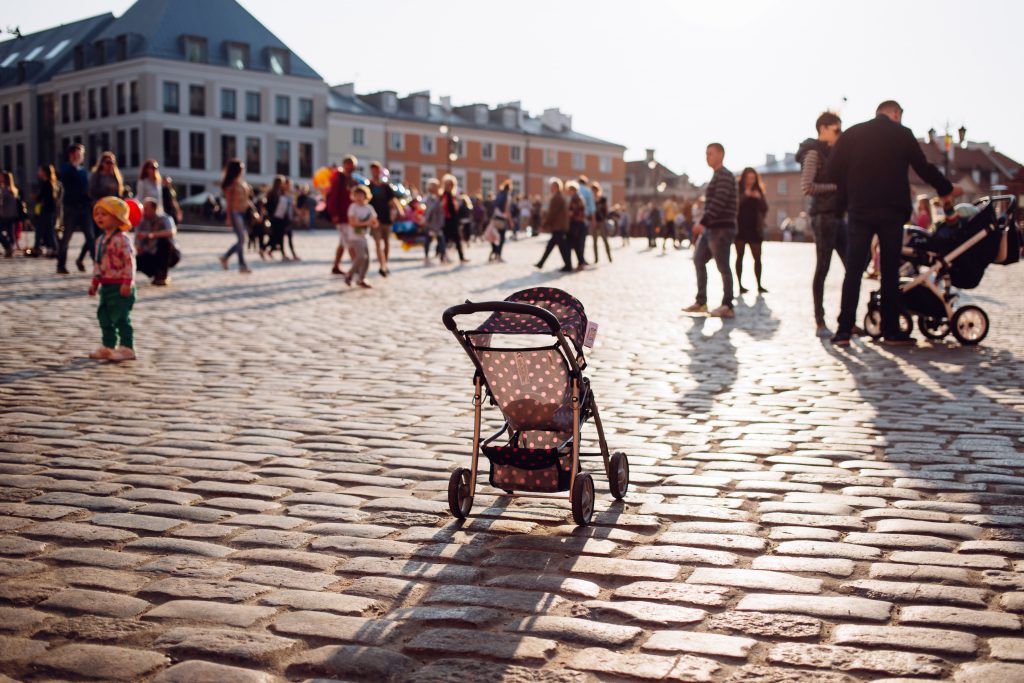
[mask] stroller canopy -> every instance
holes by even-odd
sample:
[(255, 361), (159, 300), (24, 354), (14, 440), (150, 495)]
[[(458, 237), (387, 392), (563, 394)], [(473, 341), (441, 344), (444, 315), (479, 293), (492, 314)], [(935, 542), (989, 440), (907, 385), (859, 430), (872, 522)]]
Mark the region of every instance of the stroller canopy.
[[(928, 239), (928, 250), (945, 255), (966, 242), (979, 232), (988, 231), (988, 235), (979, 242), (957, 257), (950, 264), (950, 275), (953, 286), (962, 289), (971, 289), (979, 285), (988, 266), (994, 263), (1010, 264), (1018, 260), (1020, 251), (1020, 242), (1016, 224), (1015, 201), (1011, 203), (1007, 212), (1001, 215), (997, 213), (994, 202), (987, 198), (979, 203), (979, 212), (972, 217), (942, 224)], [(998, 255), (1005, 239), (1009, 241), (1009, 252), (1001, 262)]]
[[(565, 337), (571, 340), (577, 349), (581, 348), (587, 328), (587, 318), (582, 303), (567, 293), (559, 289), (546, 287), (537, 287), (519, 291), (507, 297), (504, 301), (534, 305), (547, 310), (558, 319)], [(481, 334), (551, 334), (550, 330), (543, 320), (535, 316), (516, 313), (494, 312), (472, 333)]]

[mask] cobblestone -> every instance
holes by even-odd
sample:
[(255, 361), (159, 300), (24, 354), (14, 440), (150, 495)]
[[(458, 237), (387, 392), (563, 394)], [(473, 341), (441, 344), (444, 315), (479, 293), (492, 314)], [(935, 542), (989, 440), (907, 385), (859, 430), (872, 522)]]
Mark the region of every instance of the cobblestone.
[[(1019, 362), (1024, 315), (1012, 269), (991, 268), (981, 286), (963, 295), (985, 305), (993, 322), (990, 336), (976, 349), (945, 342), (892, 350), (860, 339), (841, 351), (815, 339), (808, 312), (813, 245), (765, 243), (765, 271), (772, 294), (740, 297), (735, 321), (681, 317), (677, 310), (694, 286), (689, 254), (617, 249), (615, 263), (564, 277), (529, 267), (541, 240), (510, 242), (506, 264), (484, 266), (484, 247), (470, 247), (471, 263), (459, 269), (426, 268), (398, 249), (393, 276), (367, 292), (350, 292), (326, 274), (334, 245), (330, 234), (299, 232), (303, 263), (257, 264), (246, 282), (216, 266), (230, 235), (182, 233), (183, 262), (168, 289), (140, 284), (135, 316), (140, 360), (117, 366), (84, 359), (98, 333), (84, 275), (54, 279), (45, 260), (12, 259), (0, 271), (0, 317), (15, 343), (0, 347), (0, 628), (15, 656), (0, 663), (0, 679), (262, 682), (299, 679), (583, 683), (603, 679), (713, 680), (719, 683), (835, 683), (891, 677), (1000, 681), (1022, 678), (1021, 618), (1024, 613), (1024, 431), (1024, 373)], [(602, 328), (588, 370), (611, 448), (629, 454), (633, 480), (624, 504), (610, 501), (598, 458), (583, 463), (598, 483), (595, 523), (582, 531), (571, 524), (568, 500), (505, 499), (487, 485), (485, 468), (470, 519), (458, 524), (447, 514), (447, 472), (469, 461), (472, 367), (439, 320), (453, 302), (497, 298), (535, 284), (561, 287), (578, 296)], [(827, 300), (834, 308), (839, 277), (832, 276)], [(642, 295), (654, 280), (662, 297)], [(485, 433), (497, 428), (489, 405)]]

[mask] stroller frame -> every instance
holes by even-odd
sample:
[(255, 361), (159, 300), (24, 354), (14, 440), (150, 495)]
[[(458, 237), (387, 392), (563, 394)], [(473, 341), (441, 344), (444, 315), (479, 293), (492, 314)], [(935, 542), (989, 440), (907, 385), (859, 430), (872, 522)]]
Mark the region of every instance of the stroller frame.
[[(511, 430), (508, 416), (498, 431), (481, 442), (481, 426), (484, 391), (492, 405), (498, 405), (471, 339), (475, 331), (459, 329), (454, 319), (458, 316), (485, 313), (509, 313), (535, 317), (544, 322), (567, 363), (570, 382), (572, 419), (571, 436), (554, 450), (560, 452), (571, 447), (571, 474), (569, 490), (573, 519), (581, 527), (590, 523), (594, 510), (594, 484), (590, 474), (582, 471), (580, 463), (581, 455), (602, 457), (612, 496), (621, 500), (629, 487), (629, 461), (622, 452), (610, 453), (596, 402), (588, 379), (582, 374), (587, 365), (581, 349), (574, 339), (575, 350), (563, 332), (559, 319), (548, 310), (539, 306), (509, 301), (468, 302), (451, 307), (442, 314), (443, 325), (455, 336), (475, 366), (473, 403), (474, 409), (472, 451), (470, 469), (458, 468), (451, 474), (449, 485), (449, 509), (456, 518), (464, 519), (471, 511), (479, 472), (479, 457), (482, 449), (508, 432), (511, 443), (518, 443), (519, 432)], [(582, 426), (589, 417), (593, 417), (599, 444), (599, 452), (581, 453), (580, 442)], [(510, 489), (502, 489), (512, 497), (553, 498), (551, 494), (536, 492), (517, 493)]]
[[(916, 265), (919, 251), (910, 246), (903, 246), (904, 265), (915, 264), (917, 271), (911, 279), (900, 284), (900, 330), (909, 334), (912, 326), (911, 314), (917, 316), (919, 329), (929, 340), (940, 340), (950, 333), (963, 345), (977, 345), (986, 337), (989, 329), (989, 315), (977, 305), (954, 306), (959, 296), (951, 284), (950, 268), (956, 259), (994, 233), (1017, 229), (1012, 223), (1015, 219), (1017, 198), (1012, 195), (1001, 195), (993, 197), (986, 197), (976, 203), (984, 206), (997, 202), (1007, 202), (1007, 210), (992, 223), (986, 225), (945, 255), (927, 250), (924, 270)], [(874, 338), (881, 337), (880, 307), (880, 291), (875, 290), (870, 296), (863, 329)], [(912, 291), (919, 287), (924, 288), (928, 293)], [(912, 299), (920, 303), (916, 306), (912, 304)]]

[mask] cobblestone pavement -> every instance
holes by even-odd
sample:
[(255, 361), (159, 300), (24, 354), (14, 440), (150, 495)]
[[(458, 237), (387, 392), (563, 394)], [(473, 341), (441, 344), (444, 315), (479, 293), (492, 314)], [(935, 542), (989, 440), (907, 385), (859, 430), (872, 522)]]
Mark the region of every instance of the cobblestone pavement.
[[(350, 290), (328, 275), (331, 235), (299, 235), (302, 264), (257, 264), (251, 277), (221, 271), (214, 260), (229, 236), (187, 234), (181, 240), (185, 257), (170, 289), (142, 285), (135, 315), (140, 361), (113, 366), (85, 359), (99, 339), (85, 276), (55, 279), (51, 262), (0, 261), (0, 673), (0, 680), (261, 681), (321, 679), (356, 680), (572, 682), (623, 679), (754, 682), (938, 679), (995, 683), (1024, 680), (1024, 426), (1022, 268), (993, 268), (972, 298), (990, 310), (993, 332), (979, 349), (942, 344), (895, 350), (860, 341), (841, 354), (815, 339), (810, 322), (811, 244), (768, 244), (765, 257), (767, 297), (744, 296), (735, 322), (687, 318), (678, 310), (693, 299), (690, 253), (615, 249), (616, 263), (569, 276), (532, 269), (542, 241), (510, 243), (508, 264), (488, 266), (480, 246), (467, 267), (426, 269), (409, 253), (370, 291)], [(624, 504), (613, 504), (602, 474), (594, 526), (573, 527), (567, 500), (500, 499), (485, 485), (466, 524), (455, 524), (444, 501), (449, 470), (469, 461), (471, 364), (439, 320), (445, 306), (544, 283), (578, 295), (601, 328), (589, 371), (613, 447), (629, 453), (634, 483)], [(833, 272), (830, 317), (840, 274)]]

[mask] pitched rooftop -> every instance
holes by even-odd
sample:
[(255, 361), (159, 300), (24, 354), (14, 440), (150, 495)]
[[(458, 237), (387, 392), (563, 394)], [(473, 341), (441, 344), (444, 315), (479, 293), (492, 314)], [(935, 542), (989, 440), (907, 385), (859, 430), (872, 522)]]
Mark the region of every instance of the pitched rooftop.
[(24, 84), (39, 83), (47, 80), (72, 59), (74, 46), (84, 41), (89, 41), (114, 20), (114, 15), (106, 13), (89, 18), (0, 42), (0, 87), (8, 87)]

